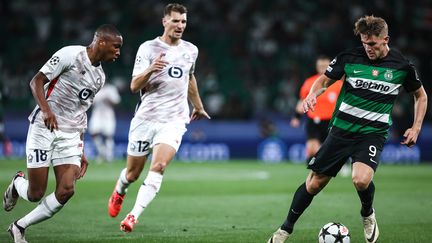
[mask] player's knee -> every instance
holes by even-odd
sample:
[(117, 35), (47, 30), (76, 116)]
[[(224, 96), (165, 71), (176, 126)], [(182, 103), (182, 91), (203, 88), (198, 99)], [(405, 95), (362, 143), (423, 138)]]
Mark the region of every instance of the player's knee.
[(167, 163), (163, 162), (157, 162), (159, 163), (154, 163), (154, 164), (151, 169), (152, 171), (159, 172), (161, 174), (163, 174), (167, 166)]
[(365, 178), (360, 177), (356, 176), (353, 176), (352, 179), (353, 183), (355, 187), (358, 191), (362, 191), (367, 189), (369, 185), (370, 181)]
[(63, 186), (62, 188), (56, 191), (56, 197), (61, 204), (65, 204), (74, 194), (75, 193), (74, 186)]
[(127, 171), (126, 176), (126, 180), (130, 183), (132, 183), (136, 181), (139, 177), (140, 173), (133, 171)]
[(325, 187), (325, 183), (321, 183), (321, 181), (317, 180), (312, 180), (306, 183), (306, 187), (307, 191), (311, 194), (317, 194)]
[(43, 197), (45, 193), (45, 191), (43, 190), (35, 190), (31, 191), (28, 191), (28, 192), (27, 196), (30, 202), (39, 202)]

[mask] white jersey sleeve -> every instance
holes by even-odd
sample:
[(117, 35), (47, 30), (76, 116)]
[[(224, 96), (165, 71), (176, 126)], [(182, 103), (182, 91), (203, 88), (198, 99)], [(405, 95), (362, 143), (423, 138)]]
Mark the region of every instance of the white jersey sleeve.
[(69, 69), (72, 64), (74, 60), (74, 56), (72, 52), (68, 51), (69, 48), (65, 47), (56, 52), (44, 65), (39, 71), (45, 74), (45, 75), (50, 81), (56, 78), (65, 70)]
[(146, 43), (141, 44), (137, 52), (133, 71), (132, 75), (133, 77), (138, 75), (142, 73), (150, 66), (151, 62), (151, 56), (149, 52), (148, 51), (148, 42), (144, 42)]

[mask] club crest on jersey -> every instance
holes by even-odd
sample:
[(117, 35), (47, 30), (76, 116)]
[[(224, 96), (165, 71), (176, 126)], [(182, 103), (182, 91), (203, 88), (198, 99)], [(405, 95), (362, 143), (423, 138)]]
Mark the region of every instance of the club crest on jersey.
[(372, 76), (377, 77), (379, 75), (379, 71), (377, 70), (372, 70)]
[(384, 78), (388, 81), (392, 80), (393, 79), (393, 75), (391, 70), (386, 70), (386, 72), (384, 74)]
[(50, 64), (53, 65), (57, 65), (59, 62), (60, 58), (57, 56), (53, 56), (49, 61)]

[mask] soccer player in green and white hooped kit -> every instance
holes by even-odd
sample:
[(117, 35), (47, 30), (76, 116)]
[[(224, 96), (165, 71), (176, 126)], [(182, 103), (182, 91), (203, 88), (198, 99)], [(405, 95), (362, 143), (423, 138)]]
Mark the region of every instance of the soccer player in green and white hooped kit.
[(340, 53), (330, 64), (326, 72), (315, 81), (309, 94), (303, 102), (304, 112), (313, 111), (317, 96), (324, 92), (334, 81), (340, 79), (345, 75), (345, 79), (330, 126), (329, 135), (314, 158), (310, 160), (308, 167), (311, 171), (306, 180), (296, 191), (286, 219), (279, 229), (272, 236), (268, 242), (285, 242), (293, 232), (294, 224), (316, 196), (337, 173), (348, 158), (352, 157), (352, 180), (361, 201), (361, 215), (363, 219), (364, 231), (366, 242), (376, 243), (379, 232), (374, 210), (372, 206), (374, 197), (375, 187), (372, 180), (378, 165), (380, 156), (392, 122), (391, 115), (393, 105), (401, 87), (413, 94), (415, 102), (414, 107), (415, 112), (412, 127), (406, 130), (401, 144), (411, 147), (416, 144), (427, 108), (427, 95), (414, 67), (400, 52), (389, 48), (388, 26), (384, 19), (372, 16), (364, 16), (356, 21), (354, 31), (360, 38), (363, 46)]

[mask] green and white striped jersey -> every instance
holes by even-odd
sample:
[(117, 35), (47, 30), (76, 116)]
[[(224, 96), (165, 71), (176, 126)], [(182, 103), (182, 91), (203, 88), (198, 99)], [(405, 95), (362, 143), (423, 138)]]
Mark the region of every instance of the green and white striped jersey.
[(394, 102), (402, 86), (408, 92), (414, 91), (423, 86), (413, 65), (398, 51), (391, 49), (386, 57), (382, 59), (373, 61), (368, 58), (362, 46), (354, 49), (338, 54), (336, 58), (331, 62), (325, 74), (329, 78), (336, 80), (341, 79), (345, 74), (345, 80), (342, 87), (330, 125), (332, 134), (344, 137), (353, 137), (366, 134), (375, 134), (387, 137), (389, 128), (392, 123), (391, 115)]

